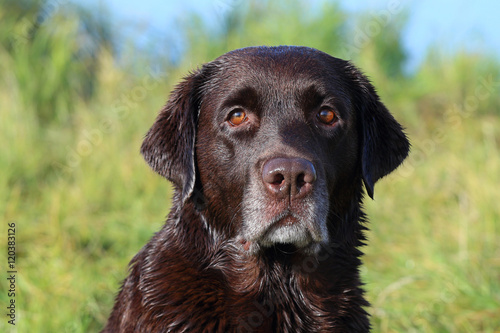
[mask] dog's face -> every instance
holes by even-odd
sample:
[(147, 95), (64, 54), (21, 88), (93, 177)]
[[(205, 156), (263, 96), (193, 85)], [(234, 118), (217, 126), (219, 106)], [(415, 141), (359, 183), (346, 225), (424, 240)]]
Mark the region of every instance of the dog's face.
[(143, 154), (152, 167), (176, 185), (180, 205), (193, 199), (211, 227), (226, 238), (235, 240), (245, 252), (256, 254), (260, 249), (282, 244), (290, 245), (307, 253), (316, 253), (321, 244), (330, 242), (332, 216), (340, 216), (357, 197), (363, 180), (369, 196), (373, 196), (373, 186), (376, 181), (396, 168), (407, 155), (409, 146), (400, 126), (379, 100), (371, 84), (357, 69), (347, 62), (313, 49), (297, 47), (276, 47), (272, 48), (249, 48), (233, 51), (218, 58), (187, 78), (177, 88), (145, 139), (142, 149)]

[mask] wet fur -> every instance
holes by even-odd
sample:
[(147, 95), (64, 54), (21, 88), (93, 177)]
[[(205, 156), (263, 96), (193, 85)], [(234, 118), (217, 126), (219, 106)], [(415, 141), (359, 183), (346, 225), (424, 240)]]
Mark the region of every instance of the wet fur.
[[(152, 168), (176, 185), (172, 208), (165, 224), (131, 261), (129, 274), (124, 282), (104, 332), (367, 332), (370, 326), (359, 275), (366, 219), (361, 208), (364, 190), (373, 198), (375, 182), (395, 169), (408, 154), (409, 144), (400, 126), (379, 100), (374, 88), (362, 73), (351, 64), (313, 49), (301, 47), (257, 47), (233, 51), (207, 64), (187, 77), (175, 89), (144, 140), (141, 152)], [(297, 211), (301, 219), (329, 237), (303, 251), (292, 244), (261, 245), (258, 240), (260, 220), (271, 218), (283, 207), (265, 196), (258, 179), (259, 161), (281, 155), (305, 157), (313, 162), (318, 170), (318, 182), (313, 195), (295, 204), (304, 208)], [(325, 134), (303, 119), (302, 110), (310, 107), (313, 94), (302, 88), (307, 87), (332, 94), (343, 110), (345, 121), (337, 134)], [(231, 93), (246, 80), (251, 89), (241, 89), (235, 97), (258, 116), (252, 128), (231, 134), (219, 126), (218, 113)], [(259, 85), (269, 86), (261, 91)]]

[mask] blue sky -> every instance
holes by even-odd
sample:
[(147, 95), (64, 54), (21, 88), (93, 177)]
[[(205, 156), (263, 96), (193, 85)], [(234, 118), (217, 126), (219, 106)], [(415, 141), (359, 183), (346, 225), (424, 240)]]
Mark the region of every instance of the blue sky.
[[(484, 0), (428, 0), (416, 1), (394, 0), (372, 0), (368, 1), (354, 0), (340, 0), (341, 7), (350, 12), (362, 11), (375, 14), (387, 8), (391, 3), (398, 2), (409, 9), (409, 21), (403, 33), (405, 47), (409, 54), (409, 68), (414, 67), (421, 61), (429, 45), (436, 44), (445, 52), (451, 52), (463, 48), (482, 51), (494, 54), (500, 58), (500, 1)], [(111, 10), (111, 17), (116, 24), (120, 25), (132, 23), (134, 27), (141, 27), (146, 31), (154, 31), (160, 34), (175, 34), (175, 19), (187, 17), (193, 10), (209, 20), (217, 16), (220, 12), (242, 4), (244, 0), (143, 0), (139, 2), (135, 0), (78, 0), (80, 4), (88, 5), (92, 4), (95, 9), (104, 6)], [(314, 0), (315, 4), (321, 0)]]

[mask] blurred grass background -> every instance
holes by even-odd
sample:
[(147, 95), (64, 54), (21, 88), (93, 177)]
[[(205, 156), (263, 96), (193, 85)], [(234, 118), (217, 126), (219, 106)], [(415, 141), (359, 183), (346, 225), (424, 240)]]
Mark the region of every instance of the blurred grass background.
[[(404, 71), (406, 55), (400, 40), (406, 17), (404, 11), (368, 38), (356, 41), (353, 28), (375, 23), (373, 16), (347, 14), (335, 2), (325, 2), (321, 11), (306, 17), (307, 1), (272, 2), (250, 1), (226, 14), (222, 30), (213, 30), (195, 13), (179, 25), (185, 49), (182, 56), (156, 53), (153, 45), (139, 49), (131, 42), (118, 50), (115, 35), (105, 16), (69, 3), (51, 8), (57, 2), (0, 0), (0, 215), (2, 219), (1, 249), (6, 249), (7, 222), (17, 222), (17, 326), (12, 330), (4, 313), (8, 302), (5, 276), (0, 276), (1, 332), (97, 332), (103, 327), (130, 259), (162, 225), (170, 206), (171, 186), (148, 168), (139, 153), (139, 145), (174, 84), (188, 71), (232, 49), (253, 45), (308, 45), (336, 56), (352, 59), (372, 79), (386, 105), (406, 128), (414, 147), (404, 166), (376, 185), (376, 200), (366, 202), (371, 228), (362, 271), (375, 332), (500, 332), (500, 61), (492, 55), (468, 50), (445, 55), (437, 46), (430, 48), (426, 59), (412, 74)], [(2, 256), (0, 266), (5, 273), (6, 256)]]

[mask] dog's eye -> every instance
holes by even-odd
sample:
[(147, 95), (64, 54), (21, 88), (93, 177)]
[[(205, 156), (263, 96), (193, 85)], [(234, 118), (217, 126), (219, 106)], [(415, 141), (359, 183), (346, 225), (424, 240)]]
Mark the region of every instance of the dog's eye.
[(330, 109), (325, 109), (327, 108), (323, 109), (317, 114), (317, 116), (318, 120), (322, 123), (327, 125), (331, 125), (335, 124), (338, 120), (337, 114), (332, 110)]
[(243, 110), (239, 109), (232, 111), (229, 115), (228, 119), (229, 123), (233, 126), (238, 126), (242, 124), (246, 121), (248, 120), (248, 118), (246, 114)]

